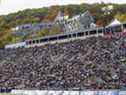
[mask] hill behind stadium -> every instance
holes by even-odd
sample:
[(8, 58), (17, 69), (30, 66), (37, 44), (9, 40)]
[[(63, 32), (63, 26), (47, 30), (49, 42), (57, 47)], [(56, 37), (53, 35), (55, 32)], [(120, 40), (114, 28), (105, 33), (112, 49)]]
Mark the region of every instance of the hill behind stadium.
[[(1, 15), (0, 18), (0, 48), (5, 47), (3, 46), (10, 43), (14, 43), (26, 40), (26, 39), (30, 39), (32, 35), (22, 36), (23, 35), (17, 36), (13, 36), (12, 33), (12, 28), (13, 28), (20, 25), (29, 24), (35, 24), (43, 22), (50, 22), (54, 21), (54, 20), (58, 13), (60, 11), (65, 13), (65, 15), (69, 15), (69, 17), (71, 17), (80, 14), (84, 13), (87, 9), (88, 10), (92, 13), (91, 14), (95, 20), (96, 21), (96, 25), (103, 26), (107, 25), (115, 18), (117, 18), (119, 21), (124, 22), (126, 21), (126, 5), (124, 4), (107, 4), (101, 3), (103, 4), (87, 4), (75, 5), (53, 6), (44, 8), (34, 9), (27, 9), (22, 11), (16, 12), (18, 13), (13, 13), (6, 15)], [(61, 33), (57, 27), (52, 27), (54, 28), (50, 29), (51, 30), (45, 29), (40, 31), (36, 31), (37, 33), (37, 37), (39, 36), (43, 37), (44, 36), (51, 35), (59, 33)], [(113, 9), (111, 10), (108, 10), (108, 8), (109, 6), (113, 6)], [(107, 15), (105, 13), (109, 11), (111, 12)], [(107, 11), (103, 11), (102, 9), (106, 9)], [(25, 32), (27, 33), (26, 30)], [(43, 33), (38, 33), (41, 32)]]

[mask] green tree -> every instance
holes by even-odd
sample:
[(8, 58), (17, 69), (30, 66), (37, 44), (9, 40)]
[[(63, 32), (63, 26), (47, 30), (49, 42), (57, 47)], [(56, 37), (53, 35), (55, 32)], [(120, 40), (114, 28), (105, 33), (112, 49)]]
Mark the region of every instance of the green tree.
[(49, 35), (49, 29), (46, 29), (46, 28), (42, 30), (37, 33), (37, 37), (43, 37)]
[(52, 27), (51, 32), (50, 30), (49, 35), (52, 35), (61, 34), (61, 29), (58, 25), (54, 25), (56, 26)]

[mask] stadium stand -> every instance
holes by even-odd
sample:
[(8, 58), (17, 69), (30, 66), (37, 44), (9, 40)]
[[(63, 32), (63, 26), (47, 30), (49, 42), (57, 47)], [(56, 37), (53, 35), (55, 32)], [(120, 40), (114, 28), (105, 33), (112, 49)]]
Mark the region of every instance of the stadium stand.
[(86, 39), (82, 40), (78, 39), (73, 41), (62, 43), (48, 44), (43, 46), (27, 48), (7, 49), (0, 49), (0, 89), (15, 89), (20, 90), (24, 89), (45, 90), (82, 90), (89, 89), (93, 90), (106, 89), (126, 89), (126, 65), (124, 60), (126, 56), (122, 54), (122, 50), (121, 47), (123, 43), (124, 45), (124, 40), (126, 40), (125, 36), (118, 37), (114, 37), (114, 36), (110, 39), (102, 37), (98, 36), (100, 37), (90, 37)]

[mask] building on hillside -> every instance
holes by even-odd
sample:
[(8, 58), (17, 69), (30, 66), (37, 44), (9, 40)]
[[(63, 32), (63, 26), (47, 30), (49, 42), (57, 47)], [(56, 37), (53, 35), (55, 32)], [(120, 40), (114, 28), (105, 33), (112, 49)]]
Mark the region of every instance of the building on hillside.
[(69, 16), (64, 14), (63, 12), (59, 11), (59, 12), (54, 21), (55, 24), (57, 21), (63, 21), (68, 19), (69, 17)]
[(46, 23), (42, 22), (44, 23), (32, 24), (28, 24), (20, 25), (14, 28), (12, 28), (12, 32), (13, 30), (12, 34), (15, 35), (23, 36), (33, 33), (31, 34), (35, 34), (35, 33), (40, 31), (44, 29), (51, 29), (51, 28), (53, 25), (53, 23), (51, 22)]
[(80, 15), (79, 20), (79, 21), (84, 29), (86, 29), (90, 28), (91, 24), (94, 23), (94, 20), (89, 11), (86, 11), (86, 12)]
[(12, 28), (12, 31), (17, 31), (26, 29), (30, 29), (32, 26), (32, 24), (23, 24), (25, 25), (21, 25), (14, 27), (16, 28)]
[(85, 29), (94, 28), (97, 26), (94, 24), (94, 20), (89, 11), (84, 12), (83, 14), (77, 15), (71, 18), (70, 19), (68, 15), (66, 15), (60, 11), (54, 21), (55, 22), (50, 22), (46, 23), (44, 22), (36, 24), (28, 24), (20, 25), (14, 28), (12, 28), (12, 32), (13, 30), (12, 34), (15, 35), (27, 35), (33, 33), (31, 34), (35, 34), (35, 33), (40, 31), (41, 30), (46, 28), (49, 29), (55, 24), (59, 25), (61, 28), (61, 29), (64, 33), (71, 32), (83, 31)]
[(45, 28), (51, 28), (53, 23), (51, 22), (47, 22), (49, 23), (41, 22), (43, 23), (32, 24), (28, 24), (20, 25), (14, 28), (12, 28), (12, 31), (18, 31), (16, 32), (23, 30), (30, 30), (34, 29), (37, 30)]
[[(85, 13), (78, 15), (75, 16), (69, 19), (67, 18), (69, 17), (63, 16), (58, 18), (60, 19), (56, 19), (56, 23), (62, 27), (63, 31), (67, 33), (67, 32), (82, 31), (84, 30), (82, 29), (86, 29), (93, 28), (91, 26), (95, 24), (93, 24), (94, 22), (94, 20), (89, 11), (86, 11)], [(96, 26), (92, 26), (94, 27)], [(68, 19), (65, 19), (66, 18)]]

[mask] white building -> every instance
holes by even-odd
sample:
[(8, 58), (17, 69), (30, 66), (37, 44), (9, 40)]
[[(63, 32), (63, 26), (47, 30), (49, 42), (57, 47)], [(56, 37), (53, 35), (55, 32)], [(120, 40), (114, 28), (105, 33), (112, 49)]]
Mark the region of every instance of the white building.
[(108, 27), (111, 26), (120, 25), (121, 23), (119, 20), (115, 19), (108, 25)]

